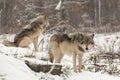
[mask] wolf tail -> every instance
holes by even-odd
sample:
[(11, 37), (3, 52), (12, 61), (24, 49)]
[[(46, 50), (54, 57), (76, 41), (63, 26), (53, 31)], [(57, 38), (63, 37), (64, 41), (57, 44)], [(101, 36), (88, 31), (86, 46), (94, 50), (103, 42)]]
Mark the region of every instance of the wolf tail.
[(7, 41), (3, 41), (2, 45), (3, 44), (6, 46), (10, 47), (11, 46), (15, 46), (15, 43), (13, 42)]

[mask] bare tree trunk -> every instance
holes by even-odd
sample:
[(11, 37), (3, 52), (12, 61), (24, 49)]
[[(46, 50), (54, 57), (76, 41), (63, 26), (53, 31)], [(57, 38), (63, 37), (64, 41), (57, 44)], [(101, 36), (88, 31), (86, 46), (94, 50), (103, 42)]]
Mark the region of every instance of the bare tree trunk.
[(95, 23), (95, 27), (97, 27), (97, 12), (96, 3), (97, 1), (96, 0), (94, 1), (95, 9), (95, 19), (94, 17)]
[[(1, 16), (2, 10), (0, 10), (0, 28), (2, 27), (2, 21)], [(0, 33), (1, 34), (2, 29), (0, 29)]]
[(99, 4), (98, 2), (99, 6), (99, 9), (98, 7), (99, 10), (98, 9), (99, 18), (99, 26), (101, 26), (101, 0), (99, 0)]

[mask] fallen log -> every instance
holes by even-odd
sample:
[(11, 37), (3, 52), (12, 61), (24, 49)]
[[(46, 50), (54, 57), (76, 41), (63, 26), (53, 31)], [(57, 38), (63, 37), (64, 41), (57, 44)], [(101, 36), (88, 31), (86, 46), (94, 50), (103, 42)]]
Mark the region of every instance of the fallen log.
[(44, 72), (45, 73), (49, 72), (52, 66), (55, 66), (51, 73), (51, 74), (55, 75), (59, 75), (63, 73), (61, 70), (62, 69), (62, 65), (58, 64), (41, 64), (31, 63), (30, 61), (26, 60), (25, 59), (25, 64), (32, 70), (36, 72)]

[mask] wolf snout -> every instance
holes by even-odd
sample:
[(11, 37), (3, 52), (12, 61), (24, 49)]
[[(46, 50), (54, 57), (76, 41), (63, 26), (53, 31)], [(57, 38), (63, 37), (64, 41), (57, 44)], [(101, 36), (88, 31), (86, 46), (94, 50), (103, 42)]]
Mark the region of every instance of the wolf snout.
[(86, 50), (88, 50), (88, 47), (86, 47)]

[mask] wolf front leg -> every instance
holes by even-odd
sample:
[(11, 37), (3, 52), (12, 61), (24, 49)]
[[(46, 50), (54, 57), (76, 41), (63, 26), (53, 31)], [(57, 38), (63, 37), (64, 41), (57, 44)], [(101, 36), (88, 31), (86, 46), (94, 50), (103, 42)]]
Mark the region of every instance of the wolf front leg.
[(77, 72), (76, 63), (76, 53), (73, 53), (73, 66), (74, 72)]
[(36, 37), (33, 41), (34, 47), (36, 52), (37, 50), (38, 52), (38, 37)]
[(78, 67), (79, 72), (81, 72), (82, 62), (82, 58), (83, 54), (78, 54), (78, 58), (79, 68)]

